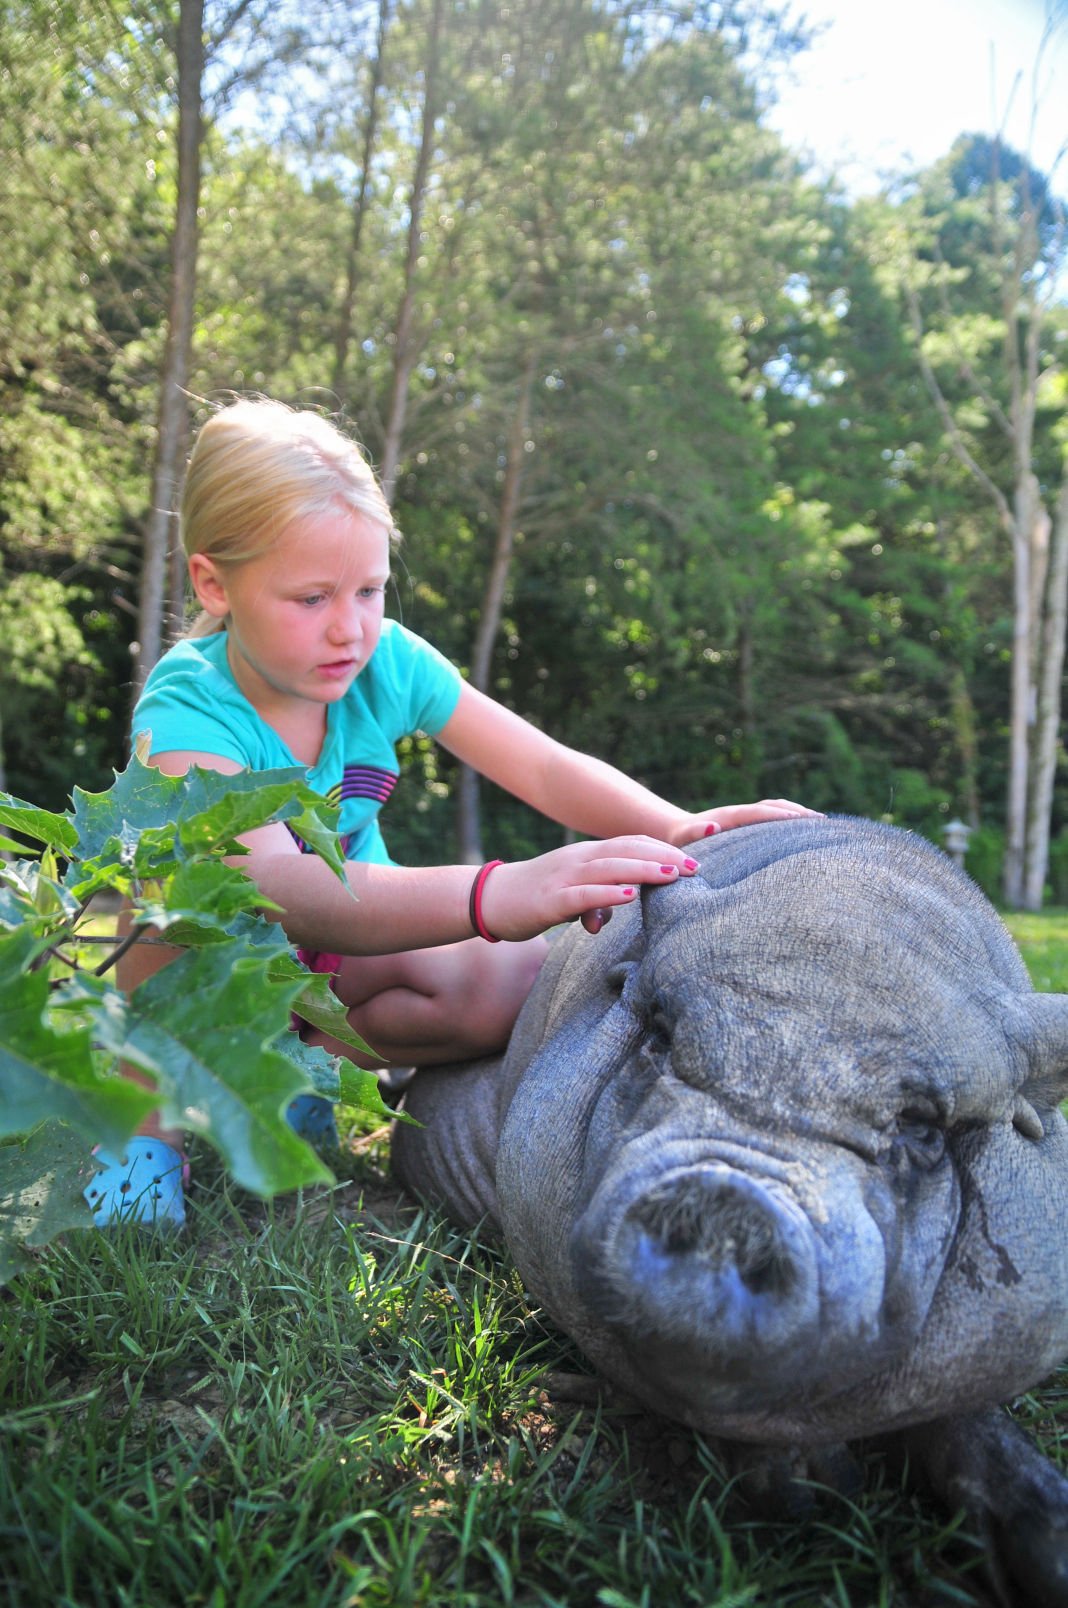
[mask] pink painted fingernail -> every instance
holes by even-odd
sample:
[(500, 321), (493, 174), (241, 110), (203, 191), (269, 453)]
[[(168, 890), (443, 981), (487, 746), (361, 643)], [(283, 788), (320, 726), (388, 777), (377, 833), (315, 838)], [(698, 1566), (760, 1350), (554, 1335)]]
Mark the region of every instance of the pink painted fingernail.
[(689, 871), (695, 871), (698, 867), (698, 862), (694, 859), (688, 857), (685, 859), (684, 864), (685, 869)]
[(721, 832), (721, 826), (717, 823), (715, 822), (707, 824), (704, 835), (707, 836)]
[(626, 887), (621, 890), (623, 897), (628, 898), (634, 897), (636, 891), (634, 887)]
[(675, 874), (676, 870), (676, 867), (669, 865), (661, 865), (660, 867), (661, 873), (667, 876)]

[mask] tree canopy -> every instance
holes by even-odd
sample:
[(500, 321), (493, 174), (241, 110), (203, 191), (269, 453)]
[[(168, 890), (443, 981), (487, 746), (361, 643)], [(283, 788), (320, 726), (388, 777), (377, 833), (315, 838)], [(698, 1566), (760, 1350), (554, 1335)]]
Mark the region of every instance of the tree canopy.
[[(6, 637), (0, 746), (9, 790), (58, 810), (73, 785), (100, 789), (125, 762), (127, 709), (145, 630), (146, 576), (170, 539), (175, 453), (185, 451), (161, 404), (178, 396), (195, 423), (235, 390), (340, 411), (383, 473), (405, 541), (392, 607), (490, 691), (568, 742), (601, 754), (684, 804), (785, 794), (822, 808), (885, 816), (934, 834), (956, 813), (989, 830), (1013, 825), (1013, 765), (1061, 762), (1058, 705), (1043, 740), (1012, 698), (1023, 541), (1036, 603), (1026, 674), (1039, 702), (1058, 587), (1057, 532), (1068, 518), (1064, 215), (1055, 180), (987, 133), (965, 132), (939, 163), (862, 202), (815, 182), (766, 121), (774, 72), (805, 49), (805, 32), (756, 0), (642, 6), (634, 0), (423, 0), (202, 7), (197, 61), (179, 60), (188, 0), (124, 8), (21, 0), (0, 21), (0, 102), (11, 153), (0, 180), (0, 609)], [(435, 858), (458, 825), (466, 851), (542, 846), (549, 828), (500, 797), (467, 795), (447, 758), (414, 739), (389, 830), (398, 858)], [(196, 135), (195, 227), (178, 227), (190, 171), (178, 161), (182, 108)], [(191, 297), (184, 368), (172, 365), (180, 273)], [(1046, 812), (1055, 839), (1068, 822), (1050, 779)], [(152, 584), (162, 647), (168, 599)]]

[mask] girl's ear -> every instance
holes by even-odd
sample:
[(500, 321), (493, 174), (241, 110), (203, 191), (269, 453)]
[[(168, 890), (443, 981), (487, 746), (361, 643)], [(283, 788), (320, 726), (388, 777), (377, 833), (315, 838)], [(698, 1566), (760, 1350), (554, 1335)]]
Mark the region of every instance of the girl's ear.
[(229, 605), (223, 573), (213, 559), (202, 553), (196, 553), (189, 556), (188, 566), (191, 583), (197, 598), (203, 609), (215, 618), (224, 618), (229, 612)]

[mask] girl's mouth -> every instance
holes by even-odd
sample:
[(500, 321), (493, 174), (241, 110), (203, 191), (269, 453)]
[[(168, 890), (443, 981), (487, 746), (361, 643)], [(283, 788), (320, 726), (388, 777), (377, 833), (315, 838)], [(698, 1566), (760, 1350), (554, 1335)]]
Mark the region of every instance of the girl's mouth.
[(354, 672), (358, 666), (355, 659), (350, 658), (321, 664), (317, 667), (318, 674), (328, 680), (340, 680)]

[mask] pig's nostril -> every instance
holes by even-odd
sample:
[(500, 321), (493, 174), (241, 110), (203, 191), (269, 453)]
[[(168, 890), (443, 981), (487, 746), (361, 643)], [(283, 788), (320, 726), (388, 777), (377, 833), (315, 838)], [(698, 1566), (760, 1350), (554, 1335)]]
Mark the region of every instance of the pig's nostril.
[(766, 1252), (748, 1258), (740, 1258), (738, 1264), (739, 1276), (754, 1296), (780, 1296), (789, 1289), (794, 1277), (794, 1268), (790, 1259), (782, 1254), (780, 1249), (769, 1247)]
[(748, 1187), (720, 1177), (697, 1174), (675, 1179), (647, 1193), (632, 1209), (631, 1220), (653, 1242), (661, 1256), (668, 1259), (685, 1259), (713, 1274), (731, 1270), (753, 1296), (783, 1296), (791, 1286), (796, 1271), (770, 1204)]

